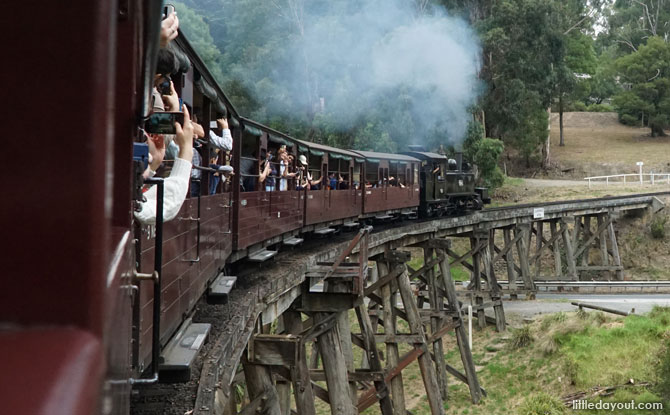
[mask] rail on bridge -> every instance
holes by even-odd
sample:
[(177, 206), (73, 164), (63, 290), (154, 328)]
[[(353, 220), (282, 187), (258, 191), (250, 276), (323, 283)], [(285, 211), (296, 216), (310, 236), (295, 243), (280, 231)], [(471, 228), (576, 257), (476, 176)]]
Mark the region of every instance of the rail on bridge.
[[(383, 415), (405, 415), (402, 370), (415, 362), (419, 365), (432, 415), (443, 414), (443, 400), (448, 399), (448, 383), (456, 380), (468, 385), (473, 403), (478, 403), (486, 393), (478, 381), (463, 322), (463, 311), (468, 300), (474, 309), (480, 328), (494, 323), (497, 330), (506, 330), (503, 295), (532, 297), (551, 280), (553, 284), (578, 284), (581, 277), (595, 272), (611, 274), (622, 280), (623, 268), (617, 243), (616, 222), (625, 212), (640, 209), (660, 210), (665, 205), (657, 198), (658, 194), (489, 209), (467, 216), (418, 222), (371, 234), (365, 228), (351, 242), (337, 245), (312, 256), (300, 265), (292, 264), (290, 272), (267, 271), (271, 287), (266, 293), (254, 296), (248, 307), (254, 311), (242, 325), (246, 335), (235, 334), (238, 339), (249, 339), (233, 352), (223, 352), (209, 360), (220, 363), (203, 368), (195, 414), (267, 412), (278, 415), (291, 415), (291, 393), (299, 414), (315, 414), (314, 399), (318, 398), (330, 405), (333, 413), (354, 414), (378, 404)], [(242, 364), (249, 400), (245, 408), (238, 408), (230, 388), (234, 380), (238, 360)], [(442, 337), (455, 330), (463, 369), (449, 366), (441, 357), (446, 353)], [(416, 270), (407, 264), (411, 256), (406, 248), (422, 248), (424, 264)], [(459, 289), (451, 276), (453, 267), (463, 267), (471, 279)], [(353, 358), (355, 348), (361, 349), (364, 359), (357, 361)], [(465, 252), (454, 249), (455, 241), (470, 248)], [(405, 321), (409, 331), (399, 331), (398, 319)], [(409, 352), (400, 354), (402, 344), (410, 344)], [(349, 321), (352, 309), (356, 317), (356, 324)], [(498, 280), (497, 274), (506, 274), (507, 280)], [(490, 308), (493, 312), (488, 317), (484, 311)]]

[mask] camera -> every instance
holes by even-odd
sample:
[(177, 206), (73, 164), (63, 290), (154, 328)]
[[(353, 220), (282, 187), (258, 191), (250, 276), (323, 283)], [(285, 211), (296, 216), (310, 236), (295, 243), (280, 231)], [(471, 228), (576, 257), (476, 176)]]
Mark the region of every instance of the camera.
[(272, 153), (268, 153), (266, 159), (266, 161), (270, 161), (274, 158), (273, 157)]
[(171, 95), (171, 80), (169, 76), (164, 76), (158, 86), (158, 91), (163, 95)]

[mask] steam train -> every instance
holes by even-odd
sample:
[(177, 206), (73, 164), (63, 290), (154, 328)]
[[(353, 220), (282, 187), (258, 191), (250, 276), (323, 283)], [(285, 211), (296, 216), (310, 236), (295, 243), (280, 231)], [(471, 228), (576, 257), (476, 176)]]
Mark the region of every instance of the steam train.
[[(158, 382), (161, 354), (204, 293), (228, 264), (240, 261), (263, 261), (272, 257), (282, 245), (298, 245), (306, 233), (323, 234), (358, 226), (364, 221), (388, 220), (401, 217), (436, 216), (480, 208), (487, 200), (486, 189), (474, 188), (475, 176), (462, 161), (414, 147), (402, 155), (344, 150), (296, 139), (239, 115), (183, 34), (171, 45), (181, 65), (172, 78), (180, 98), (194, 109), (207, 133), (214, 119), (226, 116), (233, 135), (233, 152), (222, 163), (231, 163), (237, 176), (232, 182), (219, 184), (213, 194), (206, 194), (214, 173), (204, 168), (199, 180), (201, 192), (185, 201), (176, 219), (163, 223), (159, 217), (155, 226), (140, 226), (133, 218), (135, 191), (141, 185), (133, 155), (133, 144), (141, 140), (141, 123), (148, 116), (163, 3), (156, 0), (74, 0), (65, 3), (15, 4), (11, 18), (3, 24), (6, 40), (20, 32), (22, 41), (6, 44), (5, 96), (10, 98), (4, 129), (21, 135), (6, 138), (3, 210), (3, 228), (11, 243), (4, 244), (5, 275), (0, 304), (0, 350), (6, 365), (0, 376), (0, 395), (5, 413), (30, 414), (124, 414), (129, 412), (129, 394), (134, 384)], [(262, 153), (276, 152), (282, 145), (294, 156), (304, 155), (314, 179), (323, 178), (320, 188), (265, 192), (256, 174), (243, 171), (244, 160), (259, 164)], [(35, 167), (21, 154), (49, 155)], [(205, 161), (214, 156), (206, 145), (199, 150)], [(344, 178), (334, 186), (327, 185), (330, 176)], [(239, 178), (253, 184), (245, 187), (236, 185)], [(45, 30), (25, 30), (28, 24)]]

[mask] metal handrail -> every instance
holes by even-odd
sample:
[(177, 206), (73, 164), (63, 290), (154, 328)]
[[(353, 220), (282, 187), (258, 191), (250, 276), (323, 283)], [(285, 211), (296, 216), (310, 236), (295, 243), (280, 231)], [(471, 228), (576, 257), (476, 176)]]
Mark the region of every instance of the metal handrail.
[(148, 379), (129, 379), (129, 384), (152, 384), (158, 382), (158, 373), (160, 354), (160, 326), (161, 302), (161, 289), (163, 237), (164, 207), (164, 180), (161, 178), (144, 179), (146, 184), (154, 184), (157, 186), (156, 217), (156, 227), (154, 257), (154, 273), (145, 278), (142, 274), (136, 274), (136, 278), (153, 281), (154, 286), (153, 295), (152, 338), (152, 368), (153, 376)]
[[(183, 262), (196, 263), (200, 262), (200, 250), (201, 228), (201, 202), (202, 188), (200, 185), (197, 197), (197, 218), (191, 218), (193, 217), (185, 218), (178, 218), (181, 219), (188, 220), (192, 220), (196, 221), (197, 229), (196, 259), (184, 259), (180, 261)], [(193, 177), (189, 180), (192, 182), (196, 182), (202, 184), (201, 180), (198, 178), (193, 178)]]

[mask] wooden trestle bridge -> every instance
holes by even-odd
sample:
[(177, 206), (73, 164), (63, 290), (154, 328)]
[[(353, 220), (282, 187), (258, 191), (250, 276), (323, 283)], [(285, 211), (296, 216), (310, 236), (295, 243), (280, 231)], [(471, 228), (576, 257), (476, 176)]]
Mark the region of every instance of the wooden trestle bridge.
[[(574, 282), (585, 276), (604, 272), (619, 280), (623, 280), (623, 269), (615, 225), (618, 218), (629, 211), (649, 209), (654, 212), (664, 208), (658, 194), (489, 209), (466, 216), (414, 223), (375, 233), (363, 229), (349, 242), (311, 256), (300, 264), (291, 263), (288, 271), (268, 276), (271, 288), (256, 292), (247, 305), (246, 316), (225, 334), (220, 335), (204, 363), (194, 414), (229, 414), (314, 415), (315, 397), (329, 404), (333, 414), (356, 414), (374, 405), (385, 415), (406, 415), (402, 369), (417, 361), (420, 369), (432, 415), (443, 414), (443, 401), (448, 399), (448, 382), (464, 382), (468, 386), (472, 402), (477, 404), (486, 394), (477, 376), (463, 321), (463, 309), (470, 301), (481, 328), (489, 322), (499, 331), (506, 330), (503, 296), (532, 298), (537, 291), (536, 282), (543, 280)], [(455, 368), (445, 362), (443, 337), (453, 330), (456, 338), (462, 364)], [(466, 267), (471, 276), (469, 285), (457, 288), (450, 271), (456, 266)], [(247, 400), (243, 408), (236, 404), (230, 385), (238, 380), (246, 384)], [(403, 248), (423, 248), (424, 264), (419, 270), (409, 267), (410, 254)], [(456, 253), (451, 242), (461, 238), (468, 238), (470, 250), (463, 254)], [(360, 332), (351, 332), (350, 311), (354, 309)], [(409, 352), (400, 354), (399, 344), (410, 344)], [(354, 360), (354, 348), (362, 350), (363, 359)], [(405, 320), (407, 329), (399, 330), (398, 319)], [(505, 273), (506, 280), (503, 285), (496, 275)]]

